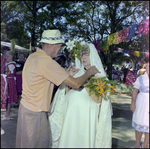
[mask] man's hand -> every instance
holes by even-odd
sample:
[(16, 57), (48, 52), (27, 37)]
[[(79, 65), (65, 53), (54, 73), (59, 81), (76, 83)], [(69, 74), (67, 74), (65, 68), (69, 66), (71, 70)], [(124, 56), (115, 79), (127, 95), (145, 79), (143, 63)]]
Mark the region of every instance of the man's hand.
[(97, 68), (94, 66), (92, 66), (88, 69), (87, 70), (91, 75), (91, 76), (96, 74), (97, 73), (102, 73), (100, 72), (99, 72)]
[(75, 69), (75, 66), (72, 67), (72, 63), (67, 70), (71, 76), (73, 76), (81, 69)]

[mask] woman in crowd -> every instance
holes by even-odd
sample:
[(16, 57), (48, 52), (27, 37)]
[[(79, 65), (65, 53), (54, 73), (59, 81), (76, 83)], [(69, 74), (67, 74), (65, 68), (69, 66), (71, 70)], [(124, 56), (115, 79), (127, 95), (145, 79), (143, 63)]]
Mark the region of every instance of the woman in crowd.
[(17, 92), (15, 79), (16, 69), (16, 64), (13, 60), (13, 52), (11, 51), (7, 51), (6, 56), (6, 60), (7, 62), (5, 74), (7, 75), (8, 89), (8, 93), (7, 104), (8, 102), (7, 106), (6, 113), (1, 119), (2, 120), (8, 120), (10, 119), (11, 105), (12, 102), (18, 102), (18, 99)]
[[(54, 97), (51, 108), (50, 113), (49, 119), (51, 135), (52, 140), (51, 141), (50, 147), (59, 148), (79, 148), (77, 147), (84, 148), (102, 148), (106, 147), (107, 148), (111, 148), (111, 120), (112, 110), (110, 98), (107, 101), (100, 97), (97, 100), (94, 94), (90, 95), (88, 93), (88, 88), (82, 86), (79, 90), (71, 89), (65, 94), (66, 89), (64, 84), (61, 84)], [(80, 67), (80, 71), (73, 77), (78, 77), (84, 74), (86, 70), (91, 66), (95, 65), (97, 69), (101, 72), (95, 75), (97, 77), (102, 77), (106, 76), (101, 60), (95, 47), (93, 44), (89, 43), (82, 42), (81, 45), (82, 45), (81, 62), (76, 58), (75, 62), (76, 64), (76, 69)]]
[(148, 147), (149, 137), (149, 59), (147, 59), (146, 62), (146, 72), (142, 75), (139, 76), (136, 80), (134, 84), (133, 83), (134, 87), (132, 97), (132, 101), (130, 107), (133, 113), (132, 122), (132, 126), (135, 130), (135, 134), (136, 140), (135, 148), (140, 148), (140, 144), (141, 138), (143, 133), (145, 133), (144, 143), (143, 144), (143, 148), (147, 148)]
[[(24, 53), (19, 53), (18, 56), (19, 58), (16, 62), (16, 79), (17, 91), (19, 99), (21, 99), (21, 97), (20, 97), (22, 93), (22, 71), (24, 66), (25, 60), (24, 61), (25, 58)], [(14, 107), (18, 107), (19, 106), (18, 101), (14, 106)]]
[(6, 58), (6, 52), (11, 50), (7, 47), (3, 47), (2, 49), (1, 58), (1, 109), (5, 109), (6, 108), (7, 94), (8, 93), (7, 88), (7, 81), (5, 73)]
[[(10, 50), (8, 47), (4, 47), (2, 48), (1, 59), (1, 109), (5, 109), (6, 107), (7, 95), (8, 91), (7, 88), (8, 90), (7, 86), (7, 82), (5, 72), (6, 58), (6, 52)], [(2, 128), (1, 126), (1, 134), (2, 136), (5, 132)]]

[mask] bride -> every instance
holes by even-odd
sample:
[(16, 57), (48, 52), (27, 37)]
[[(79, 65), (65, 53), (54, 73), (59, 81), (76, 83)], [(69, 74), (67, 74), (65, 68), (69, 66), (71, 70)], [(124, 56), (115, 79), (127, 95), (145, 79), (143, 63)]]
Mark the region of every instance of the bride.
[[(94, 94), (89, 96), (87, 88), (83, 87), (77, 90), (75, 89), (70, 89), (66, 94), (66, 88), (67, 88), (65, 84), (61, 84), (54, 97), (54, 99), (51, 105), (50, 110), (49, 122), (50, 126), (50, 136), (51, 140), (50, 147), (57, 148), (111, 148), (112, 140), (112, 133), (111, 135), (112, 124), (111, 120), (112, 112), (111, 102), (110, 99), (106, 100), (100, 98), (97, 100)], [(102, 73), (96, 73), (95, 77), (102, 77), (106, 76), (101, 60), (95, 47), (92, 43), (81, 42), (82, 48), (81, 57), (81, 61), (75, 57), (76, 70), (79, 67), (79, 72), (73, 77), (78, 77), (84, 74), (86, 70), (91, 66), (95, 65), (97, 69)]]

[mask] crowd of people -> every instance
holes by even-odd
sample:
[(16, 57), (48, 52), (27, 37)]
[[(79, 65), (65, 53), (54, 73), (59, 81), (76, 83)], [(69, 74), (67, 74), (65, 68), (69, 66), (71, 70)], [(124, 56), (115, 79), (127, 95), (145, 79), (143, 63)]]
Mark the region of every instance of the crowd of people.
[[(16, 139), (16, 148), (47, 148), (51, 147), (58, 148), (74, 148), (78, 147), (85, 148), (111, 148), (112, 142), (112, 107), (110, 99), (106, 100), (100, 97), (97, 100), (94, 94), (89, 94), (88, 88), (84, 87), (84, 84), (88, 83), (88, 79), (92, 76), (99, 77), (106, 77), (107, 69), (104, 69), (101, 60), (95, 47), (92, 43), (85, 42), (81, 42), (82, 50), (80, 54), (80, 60), (75, 56), (75, 66), (72, 68), (70, 57), (73, 55), (65, 49), (63, 53), (58, 56), (58, 54), (64, 41), (61, 36), (61, 32), (56, 29), (51, 30), (45, 30), (42, 35), (40, 42), (42, 45), (42, 49), (37, 48), (36, 52), (29, 55), (28, 59), (24, 62), (24, 53), (19, 53), (17, 62), (13, 60), (13, 52), (8, 49), (3, 48), (1, 56), (1, 108), (6, 108), (6, 114), (1, 117), (1, 120), (9, 120), (11, 116), (11, 103), (14, 102), (15, 106), (19, 106), (18, 113)], [(145, 133), (145, 139), (142, 147), (148, 147), (149, 133), (149, 61), (146, 61), (145, 67), (137, 73), (138, 75), (133, 87), (134, 87), (130, 109), (132, 110), (133, 114), (132, 123), (132, 127), (134, 127), (136, 136), (136, 142), (135, 147), (139, 149), (141, 137), (143, 132)], [(125, 74), (121, 81), (126, 82), (126, 77), (129, 67), (129, 61), (127, 61), (122, 70)], [(1, 127), (1, 134), (4, 134), (4, 130)], [(20, 105), (18, 101), (18, 97), (21, 97)]]
[[(145, 66), (146, 64), (141, 65), (137, 60), (134, 65), (130, 62), (129, 63), (129, 59), (127, 59), (126, 62), (123, 63), (121, 67), (120, 65), (120, 70), (119, 67), (116, 67), (112, 66), (112, 80), (118, 80), (118, 82), (126, 84), (127, 82), (127, 76), (129, 71), (135, 71), (136, 73), (136, 79), (139, 75), (139, 70), (140, 72), (141, 74), (142, 72), (140, 71), (144, 71), (145, 70)], [(107, 74), (107, 68), (105, 65), (105, 71)]]
[[(12, 116), (11, 109), (12, 106), (19, 106), (18, 100), (21, 99), (17, 95), (22, 93), (22, 75), (23, 65), (25, 61), (24, 60), (24, 53), (19, 53), (18, 60), (15, 60), (15, 53), (12, 52), (9, 48), (10, 47), (5, 46), (0, 50), (2, 50), (1, 57), (1, 109), (6, 109), (6, 113), (5, 114), (1, 116), (1, 120), (10, 120)], [(22, 66), (21, 69), (17, 62), (21, 62), (22, 64)], [(1, 127), (1, 134), (4, 134), (5, 132)], [(20, 75), (18, 78), (18, 73), (19, 67), (20, 68)]]

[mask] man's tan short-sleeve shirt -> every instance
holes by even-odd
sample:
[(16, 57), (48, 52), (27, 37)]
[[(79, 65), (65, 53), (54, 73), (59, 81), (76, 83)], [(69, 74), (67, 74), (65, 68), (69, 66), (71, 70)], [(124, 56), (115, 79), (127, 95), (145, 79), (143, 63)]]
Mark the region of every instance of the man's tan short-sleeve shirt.
[(49, 56), (46, 53), (46, 52), (40, 49), (37, 49), (37, 51), (30, 55), (25, 63), (23, 70), (23, 76), (22, 74), (23, 80), (23, 85), (22, 83), (23, 88), (22, 95), (21, 104), (26, 108), (32, 111), (38, 112), (43, 111), (48, 111), (49, 109), (52, 95), (54, 84), (59, 85), (69, 76), (69, 73), (63, 68), (55, 61)]

